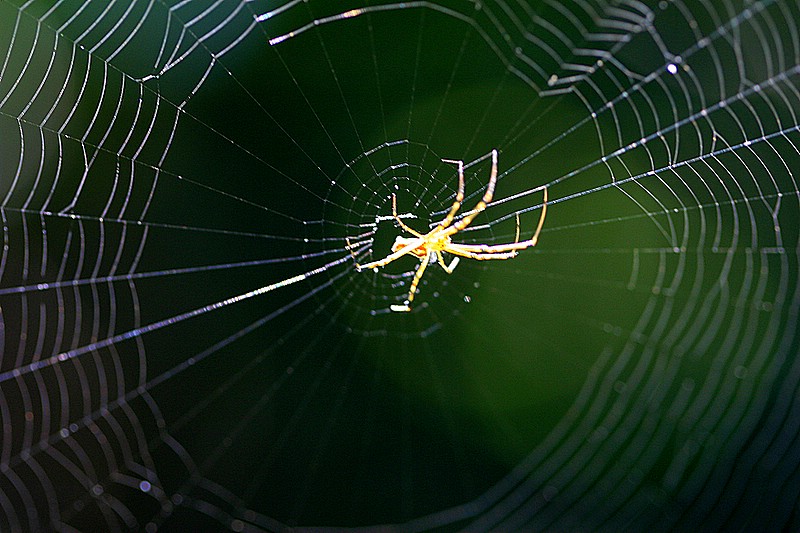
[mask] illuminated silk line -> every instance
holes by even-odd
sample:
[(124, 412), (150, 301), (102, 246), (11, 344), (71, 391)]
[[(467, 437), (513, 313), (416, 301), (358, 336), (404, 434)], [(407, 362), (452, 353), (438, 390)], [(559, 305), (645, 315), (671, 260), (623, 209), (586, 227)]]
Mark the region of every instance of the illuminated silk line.
[(95, 350), (102, 349), (122, 341), (138, 337), (147, 333), (161, 329), (227, 306), (247, 300), (302, 281), (327, 270), (342, 263), (350, 261), (352, 256), (348, 255), (312, 270), (254, 290), (223, 300), (165, 319), (82, 346), (5, 372), (0, 373), (0, 383), (66, 361)]
[[(301, 34), (312, 28), (340, 20), (358, 17), (363, 14), (384, 11), (388, 11), (409, 8), (418, 8), (423, 7), (446, 14), (465, 21), (470, 22), (469, 18), (457, 11), (434, 3), (429, 1), (421, 0), (420, 1), (400, 2), (381, 5), (369, 6), (357, 9), (353, 9), (339, 14), (317, 19), (283, 35), (268, 40), (270, 45), (275, 45)], [(292, 7), (300, 2), (294, 0), (279, 8), (259, 16), (255, 18), (256, 22), (260, 22), (268, 19), (275, 15)]]

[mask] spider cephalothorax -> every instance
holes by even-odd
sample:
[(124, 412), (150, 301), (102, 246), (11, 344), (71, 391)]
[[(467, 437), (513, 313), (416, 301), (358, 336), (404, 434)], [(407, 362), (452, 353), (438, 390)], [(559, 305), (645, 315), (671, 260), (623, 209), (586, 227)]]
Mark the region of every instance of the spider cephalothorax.
[[(396, 195), (392, 194), (392, 214), (398, 225), (413, 237), (398, 236), (391, 249), (392, 253), (380, 260), (361, 265), (357, 261), (355, 266), (359, 270), (380, 268), (405, 255), (411, 254), (421, 259), (413, 278), (407, 298), (403, 305), (391, 305), (391, 311), (410, 311), (410, 305), (414, 299), (417, 287), (428, 264), (432, 262), (438, 263), (447, 273), (451, 273), (458, 264), (460, 256), (478, 260), (507, 259), (517, 256), (518, 251), (536, 245), (545, 219), (547, 204), (547, 188), (543, 186), (543, 199), (542, 210), (537, 227), (532, 237), (525, 241), (519, 242), (519, 217), (517, 216), (516, 238), (513, 243), (496, 245), (478, 244), (461, 244), (451, 242), (451, 236), (467, 227), (478, 214), (486, 209), (493, 196), (498, 172), (498, 150), (491, 150), (492, 165), (490, 178), (484, 195), (474, 208), (462, 218), (452, 223), (464, 198), (464, 161), (443, 159), (444, 162), (458, 165), (458, 188), (455, 200), (446, 216), (436, 227), (426, 234), (419, 233), (405, 224), (397, 214)], [(444, 262), (443, 251), (455, 256), (449, 265)], [(347, 243), (352, 255), (352, 246), (348, 239)]]

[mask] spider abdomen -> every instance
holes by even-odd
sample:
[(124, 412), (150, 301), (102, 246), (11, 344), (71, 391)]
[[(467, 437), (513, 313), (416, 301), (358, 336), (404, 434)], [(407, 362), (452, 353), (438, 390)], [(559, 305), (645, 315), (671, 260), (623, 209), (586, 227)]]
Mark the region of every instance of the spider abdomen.
[[(439, 239), (434, 239), (428, 242), (423, 242), (417, 246), (408, 251), (409, 254), (421, 259), (432, 253), (434, 254), (438, 251), (443, 251), (450, 242), (450, 238), (445, 236)], [(401, 236), (397, 236), (392, 248), (392, 252), (396, 252), (416, 241), (416, 238), (409, 238)]]

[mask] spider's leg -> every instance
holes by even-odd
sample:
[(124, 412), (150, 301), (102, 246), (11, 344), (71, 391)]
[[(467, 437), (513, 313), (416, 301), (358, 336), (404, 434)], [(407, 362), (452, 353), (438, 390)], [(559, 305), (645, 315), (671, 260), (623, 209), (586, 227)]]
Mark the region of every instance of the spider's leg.
[(539, 221), (537, 225), (537, 229), (531, 239), (534, 243), (538, 242), (538, 238), (543, 226), (546, 215), (548, 199), (548, 188), (544, 185), (543, 194), (543, 199), (542, 210)]
[(414, 299), (417, 287), (421, 279), (430, 260), (430, 254), (424, 257), (420, 263), (416, 271), (413, 279), (411, 283), (410, 289), (405, 304), (410, 310), (410, 305)]
[[(499, 251), (523, 249), (529, 247), (535, 246), (538, 242), (538, 239), (541, 232), (546, 215), (548, 198), (548, 190), (546, 186), (543, 189), (543, 196), (542, 211), (535, 231), (532, 237), (526, 241), (519, 243), (519, 217), (517, 213), (516, 217), (517, 221), (516, 236), (515, 241), (513, 245), (504, 245), (490, 246), (491, 250)], [(526, 245), (521, 248), (517, 245)]]
[[(525, 249), (536, 245), (543, 225), (546, 214), (548, 196), (546, 186), (544, 189), (544, 198), (542, 206), (542, 212), (535, 232), (531, 239), (520, 242), (518, 240), (519, 230), (517, 227), (517, 237), (514, 243), (507, 244), (491, 245), (480, 244), (476, 245), (462, 244), (451, 243), (448, 247), (454, 247), (462, 252), (477, 254), (493, 254), (509, 252)], [(508, 257), (494, 257), (497, 259), (504, 259)], [(516, 254), (515, 252), (510, 257)]]
[(517, 256), (519, 252), (513, 251), (503, 252), (495, 251), (479, 252), (472, 249), (464, 249), (466, 245), (456, 244), (451, 244), (445, 248), (445, 251), (454, 255), (479, 260), (493, 260), (510, 259)]
[(390, 310), (397, 312), (407, 312), (411, 310), (410, 305), (414, 298), (415, 297), (416, 289), (427, 266), (430, 260), (430, 254), (423, 258), (414, 275), (407, 298), (403, 305), (390, 305)]
[(384, 266), (401, 257), (411, 252), (425, 242), (425, 238), (416, 238), (403, 247), (380, 260), (361, 265), (356, 263), (357, 270), (361, 271), (361, 270), (377, 268)]
[(392, 210), (393, 216), (396, 221), (400, 226), (403, 229), (409, 233), (417, 237), (423, 237), (422, 234), (414, 230), (405, 224), (400, 218), (397, 213), (396, 202), (396, 194), (392, 193)]
[(346, 240), (346, 247), (345, 247), (349, 252), (355, 263), (358, 264), (358, 260), (354, 252), (353, 253), (354, 248), (358, 248), (359, 244), (352, 244), (348, 236), (344, 239)]
[(466, 244), (461, 244), (453, 243), (450, 245), (461, 251), (469, 253), (489, 254), (494, 253), (521, 250), (532, 246), (529, 241), (524, 241), (517, 243), (501, 244), (497, 245), (475, 244), (476, 245)]
[(491, 200), (493, 196), (498, 172), (498, 154), (496, 148), (491, 151), (492, 159), (492, 165), (490, 179), (483, 197), (473, 209), (473, 210), (442, 233), (448, 237), (467, 227), (478, 214), (485, 210), (486, 206)]
[(436, 228), (436, 230), (440, 230), (449, 226), (459, 209), (464, 198), (464, 191), (465, 183), (464, 185), (463, 161), (457, 160), (442, 159), (443, 162), (447, 163), (458, 164), (458, 179), (459, 181), (457, 193), (454, 202), (447, 215), (439, 224)]
[(442, 268), (446, 273), (451, 274), (461, 259), (458, 256), (454, 257), (449, 265), (446, 264), (443, 256), (440, 250), (436, 252), (438, 262)]

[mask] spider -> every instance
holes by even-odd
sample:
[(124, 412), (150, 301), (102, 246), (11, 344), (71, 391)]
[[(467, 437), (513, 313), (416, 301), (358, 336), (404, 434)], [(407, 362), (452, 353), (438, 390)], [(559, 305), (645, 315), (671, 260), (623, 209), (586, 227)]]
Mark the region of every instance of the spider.
[[(459, 160), (442, 159), (443, 162), (458, 165), (458, 188), (455, 200), (445, 218), (434, 228), (426, 234), (419, 233), (404, 223), (397, 213), (397, 204), (396, 195), (392, 194), (392, 215), (398, 225), (413, 237), (397, 236), (389, 255), (382, 259), (365, 264), (359, 264), (352, 249), (349, 238), (345, 239), (358, 271), (380, 268), (406, 255), (410, 254), (422, 260), (416, 270), (406, 299), (403, 305), (391, 305), (390, 310), (397, 312), (409, 312), (416, 293), (417, 287), (428, 265), (437, 262), (447, 274), (452, 273), (462, 257), (480, 260), (507, 259), (515, 257), (519, 251), (536, 245), (545, 219), (548, 195), (546, 186), (543, 190), (543, 199), (542, 210), (536, 230), (530, 239), (519, 242), (519, 215), (516, 216), (516, 235), (514, 243), (493, 245), (483, 244), (468, 244), (452, 243), (451, 237), (468, 226), (478, 214), (485, 210), (494, 193), (498, 169), (498, 154), (496, 149), (491, 152), (492, 164), (490, 178), (483, 197), (472, 210), (462, 218), (452, 223), (462, 204), (464, 197), (464, 162)], [(449, 265), (445, 262), (443, 251), (455, 256)]]

